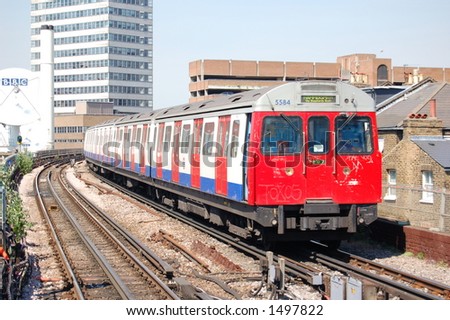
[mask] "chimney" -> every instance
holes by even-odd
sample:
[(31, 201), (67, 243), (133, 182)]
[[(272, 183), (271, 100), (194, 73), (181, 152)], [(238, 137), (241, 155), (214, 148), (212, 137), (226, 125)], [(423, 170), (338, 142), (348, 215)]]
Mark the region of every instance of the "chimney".
[(436, 107), (437, 107), (436, 103), (436, 99), (430, 99), (430, 117), (432, 118), (436, 118), (436, 111), (437, 111)]
[(444, 129), (443, 121), (433, 117), (427, 118), (426, 116), (424, 119), (422, 114), (419, 118), (415, 116), (417, 115), (413, 114), (404, 120), (402, 125), (403, 129), (403, 139), (410, 140), (414, 136), (427, 136), (442, 137), (443, 133), (443, 127)]

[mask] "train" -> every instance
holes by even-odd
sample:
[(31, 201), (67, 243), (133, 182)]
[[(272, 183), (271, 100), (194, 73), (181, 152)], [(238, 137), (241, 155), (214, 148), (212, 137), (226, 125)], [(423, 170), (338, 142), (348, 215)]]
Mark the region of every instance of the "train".
[(359, 88), (338, 80), (304, 80), (227, 95), (208, 100), (153, 111), (147, 114), (127, 115), (89, 128), (86, 132), (84, 146), (85, 160), (91, 170), (173, 209), (203, 219), (243, 239), (252, 239), (266, 244), (314, 240), (335, 247), (356, 233), (359, 225), (368, 225), (377, 219), (377, 205), (381, 200), (381, 154), (379, 150), (374, 100)]

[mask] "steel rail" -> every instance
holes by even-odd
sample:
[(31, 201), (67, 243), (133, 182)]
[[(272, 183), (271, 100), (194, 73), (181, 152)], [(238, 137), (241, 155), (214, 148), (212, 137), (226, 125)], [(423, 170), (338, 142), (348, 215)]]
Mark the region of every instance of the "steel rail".
[(42, 194), (41, 190), (39, 186), (39, 181), (45, 169), (49, 168), (52, 164), (51, 163), (44, 166), (42, 170), (37, 174), (34, 180), (34, 186), (35, 196), (39, 209), (47, 223), (48, 228), (54, 243), (56, 247), (63, 264), (65, 270), (68, 275), (76, 297), (80, 300), (85, 300), (84, 295), (82, 291), (79, 283), (71, 266), (68, 258), (63, 248), (60, 240), (57, 234), (44, 203), (42, 198)]
[(134, 296), (125, 284), (121, 279), (114, 269), (108, 262), (105, 256), (100, 252), (92, 241), (82, 232), (82, 228), (70, 212), (70, 211), (61, 199), (57, 194), (51, 182), (51, 173), (50, 171), (47, 177), (47, 181), (52, 191), (54, 197), (76, 231), (83, 242), (107, 275), (113, 284), (115, 288), (121, 297), (126, 300), (133, 300)]
[[(68, 186), (61, 180), (62, 185), (72, 198), (84, 211), (88, 212), (92, 210), (113, 227), (113, 229), (126, 239), (134, 248), (140, 252), (147, 252), (151, 258), (157, 257), (157, 256), (137, 240), (111, 219), (101, 210), (93, 204), (76, 190), (73, 186), (71, 186), (72, 190), (68, 191)], [(179, 300), (179, 297), (163, 282), (157, 276), (157, 275), (145, 266), (140, 259), (122, 244), (120, 240), (112, 234), (109, 230), (105, 228), (103, 224), (90, 214), (91, 217), (99, 227), (103, 229), (103, 230), (127, 255), (133, 261), (165, 292), (174, 300)], [(173, 268), (161, 259), (158, 258), (159, 263), (164, 266), (165, 271), (173, 274)], [(88, 209), (77, 199), (73, 193), (80, 197), (89, 207)], [(61, 175), (59, 178), (62, 179)]]

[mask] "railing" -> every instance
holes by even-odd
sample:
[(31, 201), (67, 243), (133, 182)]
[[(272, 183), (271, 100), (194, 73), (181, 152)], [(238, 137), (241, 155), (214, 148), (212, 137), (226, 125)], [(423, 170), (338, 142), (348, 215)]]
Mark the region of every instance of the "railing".
[(383, 186), (383, 202), (378, 207), (379, 217), (388, 217), (404, 221), (408, 221), (413, 226), (421, 227), (437, 231), (450, 233), (450, 191), (445, 189), (429, 188), (424, 189), (422, 186), (400, 186)]
[(6, 232), (6, 191), (4, 187), (2, 182), (0, 182), (0, 212), (1, 210), (0, 219), (0, 230), (1, 234), (0, 241), (0, 247), (5, 247), (6, 239), (5, 230)]

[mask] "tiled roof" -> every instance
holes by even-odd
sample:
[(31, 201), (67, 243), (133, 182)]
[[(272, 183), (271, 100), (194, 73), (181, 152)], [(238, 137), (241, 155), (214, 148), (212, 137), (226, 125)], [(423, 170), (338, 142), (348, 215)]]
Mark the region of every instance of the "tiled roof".
[(377, 115), (378, 127), (379, 129), (388, 128), (400, 128), (404, 119), (408, 118), (411, 113), (422, 114), (426, 114), (430, 117), (430, 99), (436, 99), (437, 109), (437, 117), (443, 121), (444, 127), (450, 127), (450, 85), (446, 83), (439, 83), (428, 81), (419, 86), (415, 87), (414, 90), (406, 90), (398, 94), (387, 101), (377, 105)]
[(446, 140), (442, 139), (438, 140), (428, 139), (422, 139), (418, 140), (414, 139), (413, 142), (417, 144), (420, 148), (443, 167), (446, 171), (450, 171), (450, 140)]

